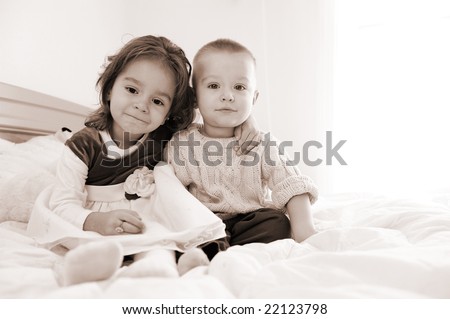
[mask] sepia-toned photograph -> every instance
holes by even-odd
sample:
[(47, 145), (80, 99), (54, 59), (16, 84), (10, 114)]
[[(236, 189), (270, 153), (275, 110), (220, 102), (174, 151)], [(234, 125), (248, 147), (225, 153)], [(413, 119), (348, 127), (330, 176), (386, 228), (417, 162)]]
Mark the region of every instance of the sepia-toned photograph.
[[(450, 299), (450, 0), (113, 0), (0, 0), (0, 296), (2, 300), (71, 299), (122, 299), (115, 315), (137, 314), (126, 300), (195, 300), (207, 305), (214, 300), (265, 300), (248, 313), (242, 303), (239, 312), (220, 310), (227, 315), (333, 315), (330, 300)], [(195, 306), (193, 312), (174, 312), (167, 308), (144, 310), (150, 315), (176, 314), (217, 315)]]

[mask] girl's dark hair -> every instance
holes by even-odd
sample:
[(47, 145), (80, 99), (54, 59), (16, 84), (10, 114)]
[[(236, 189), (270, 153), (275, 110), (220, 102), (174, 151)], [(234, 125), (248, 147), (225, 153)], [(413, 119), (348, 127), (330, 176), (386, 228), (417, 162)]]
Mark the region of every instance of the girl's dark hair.
[(146, 57), (161, 62), (171, 70), (175, 78), (176, 86), (174, 98), (168, 116), (169, 118), (163, 125), (173, 132), (183, 129), (193, 122), (194, 116), (194, 94), (189, 82), (192, 68), (182, 49), (166, 38), (148, 35), (133, 39), (129, 42), (115, 55), (109, 56), (104, 71), (100, 75), (96, 84), (99, 89), (100, 101), (100, 107), (89, 116), (85, 121), (85, 125), (89, 127), (93, 127), (99, 130), (107, 130), (111, 129), (113, 121), (110, 110), (109, 101), (109, 95), (118, 76), (128, 64), (138, 58)]

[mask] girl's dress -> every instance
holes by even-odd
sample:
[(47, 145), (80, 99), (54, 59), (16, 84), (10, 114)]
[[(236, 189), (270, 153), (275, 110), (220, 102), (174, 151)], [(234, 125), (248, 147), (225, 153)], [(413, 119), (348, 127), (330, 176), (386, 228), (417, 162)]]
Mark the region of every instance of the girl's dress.
[[(132, 147), (125, 150), (118, 148), (107, 131), (98, 131), (92, 128), (84, 128), (66, 141), (66, 145), (56, 170), (58, 183), (45, 188), (37, 199), (30, 218), (27, 231), (40, 245), (50, 248), (60, 244), (70, 249), (87, 242), (99, 240), (111, 240), (120, 242), (124, 250), (124, 256), (159, 248), (183, 251), (209, 241), (225, 236), (223, 222), (188, 192), (175, 175), (171, 166), (161, 161), (165, 143), (171, 137), (167, 131), (158, 130), (150, 135), (145, 135)], [(83, 231), (83, 225), (87, 215), (94, 211), (106, 212), (117, 209), (127, 209), (137, 211), (146, 226), (143, 234), (126, 234), (110, 236), (103, 236), (95, 232)]]

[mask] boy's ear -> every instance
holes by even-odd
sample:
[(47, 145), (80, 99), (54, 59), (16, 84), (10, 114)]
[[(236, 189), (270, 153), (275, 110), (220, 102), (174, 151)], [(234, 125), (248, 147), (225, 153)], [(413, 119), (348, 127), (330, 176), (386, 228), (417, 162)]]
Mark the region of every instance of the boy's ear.
[(256, 89), (254, 95), (253, 100), (253, 104), (254, 106), (256, 102), (259, 95), (259, 91), (257, 90)]

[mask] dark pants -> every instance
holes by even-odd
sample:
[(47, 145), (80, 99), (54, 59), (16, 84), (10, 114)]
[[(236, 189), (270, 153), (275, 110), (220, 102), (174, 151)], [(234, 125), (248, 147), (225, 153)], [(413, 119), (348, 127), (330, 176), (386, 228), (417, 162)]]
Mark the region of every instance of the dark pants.
[(200, 246), (207, 255), (210, 260), (220, 251), (224, 251), (231, 246), (240, 245), (257, 242), (262, 243), (269, 243), (280, 239), (291, 238), (291, 229), (289, 220), (286, 215), (278, 210), (265, 208), (253, 212), (240, 214), (230, 219), (224, 220), (226, 227), (226, 237), (206, 243)]

